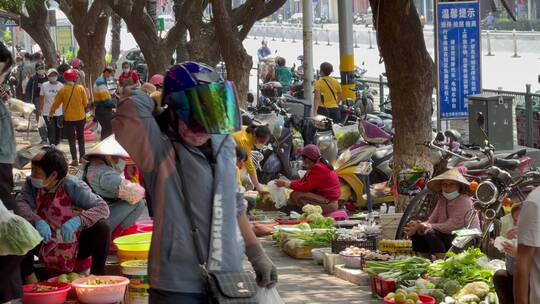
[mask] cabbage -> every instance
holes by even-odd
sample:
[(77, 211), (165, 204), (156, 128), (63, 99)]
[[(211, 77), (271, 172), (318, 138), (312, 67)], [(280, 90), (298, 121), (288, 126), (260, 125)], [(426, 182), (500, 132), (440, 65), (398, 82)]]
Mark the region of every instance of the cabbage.
[(37, 230), (27, 221), (23, 218), (8, 211), (2, 202), (0, 200), (0, 256), (11, 255), (24, 255), (39, 244), (42, 240), (42, 239)]

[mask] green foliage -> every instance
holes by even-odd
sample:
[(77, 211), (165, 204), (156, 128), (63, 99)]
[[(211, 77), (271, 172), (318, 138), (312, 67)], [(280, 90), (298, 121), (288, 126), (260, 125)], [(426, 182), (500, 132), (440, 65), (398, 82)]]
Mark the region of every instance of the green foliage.
[(64, 52), (63, 55), (66, 61), (67, 62), (69, 63), (73, 59), (77, 57), (77, 51), (73, 50), (68, 50)]
[(6, 11), (17, 14), (21, 14), (23, 10), (23, 4), (25, 5), (27, 9), (31, 9), (38, 5), (43, 4), (44, 0), (0, 0), (0, 9), (6, 10)]
[(509, 19), (503, 18), (499, 18), (501, 19), (496, 19), (494, 26), (495, 29), (498, 30), (511, 31), (515, 29), (517, 31), (540, 31), (540, 20), (533, 20), (519, 19), (516, 21)]
[(6, 28), (3, 33), (2, 38), (3, 42), (7, 44), (11, 44), (12, 43), (12, 39), (11, 30), (8, 28)]

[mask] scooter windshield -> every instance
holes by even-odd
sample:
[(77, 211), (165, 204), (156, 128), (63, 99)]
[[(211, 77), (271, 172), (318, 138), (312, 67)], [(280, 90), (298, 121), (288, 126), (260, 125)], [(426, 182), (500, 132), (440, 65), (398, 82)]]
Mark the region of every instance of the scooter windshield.
[(363, 119), (359, 125), (359, 130), (360, 134), (365, 141), (371, 144), (384, 144), (392, 140), (392, 136), (377, 126)]

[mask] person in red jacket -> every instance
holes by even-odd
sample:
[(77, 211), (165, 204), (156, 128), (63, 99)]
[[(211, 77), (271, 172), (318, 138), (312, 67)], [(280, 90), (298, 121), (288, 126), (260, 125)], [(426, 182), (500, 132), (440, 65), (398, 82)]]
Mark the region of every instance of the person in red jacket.
[(122, 72), (118, 79), (118, 83), (121, 87), (122, 86), (124, 85), (124, 81), (129, 78), (133, 81), (133, 84), (140, 84), (140, 78), (137, 72), (131, 70), (129, 62), (127, 62), (127, 61), (122, 63)]
[(303, 160), (303, 165), (307, 171), (305, 175), (302, 179), (289, 182), (284, 180), (280, 180), (276, 181), (276, 185), (280, 187), (286, 187), (293, 190), (290, 197), (289, 202), (290, 207), (301, 209), (303, 206), (308, 204), (321, 206), (325, 215), (337, 210), (338, 208), (338, 200), (341, 194), (339, 178), (330, 164), (325, 160), (321, 158), (321, 152), (317, 146), (310, 144), (299, 150)]

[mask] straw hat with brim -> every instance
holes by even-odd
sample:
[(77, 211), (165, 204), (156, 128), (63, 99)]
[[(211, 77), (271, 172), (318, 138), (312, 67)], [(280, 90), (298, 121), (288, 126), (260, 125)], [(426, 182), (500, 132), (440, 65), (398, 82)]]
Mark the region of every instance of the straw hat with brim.
[(439, 193), (442, 192), (442, 187), (441, 185), (442, 181), (448, 180), (450, 181), (454, 181), (467, 187), (469, 186), (469, 182), (465, 178), (459, 171), (458, 169), (452, 169), (430, 180), (427, 185), (430, 191)]
[(116, 156), (126, 158), (130, 157), (125, 149), (117, 142), (114, 135), (111, 135), (103, 140), (97, 144), (88, 152), (87, 152), (85, 156), (94, 156), (98, 155), (109, 156)]

